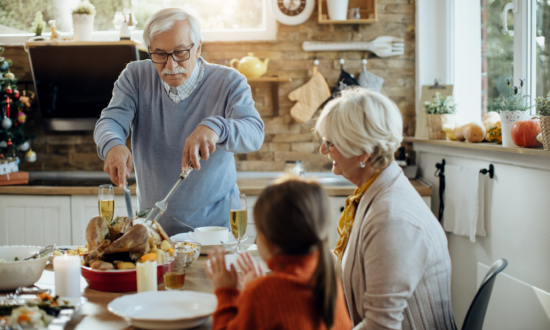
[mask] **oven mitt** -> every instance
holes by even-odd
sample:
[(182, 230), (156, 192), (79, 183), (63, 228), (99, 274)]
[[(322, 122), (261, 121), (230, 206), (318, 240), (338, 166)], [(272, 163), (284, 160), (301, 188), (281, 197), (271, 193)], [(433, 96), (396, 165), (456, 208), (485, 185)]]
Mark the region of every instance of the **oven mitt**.
[(325, 99), (331, 95), (329, 87), (321, 73), (316, 71), (308, 82), (291, 92), (288, 97), (292, 101), (299, 101), (291, 108), (290, 112), (291, 116), (299, 123), (304, 123), (311, 119), (316, 111)]
[(353, 75), (352, 75), (347, 72), (341, 69), (341, 73), (337, 83), (335, 87), (333, 88), (332, 93), (329, 98), (324, 101), (321, 105), (320, 107), (322, 108), (331, 100), (339, 96), (341, 91), (351, 86), (360, 86), (356, 79), (354, 79)]
[(357, 80), (360, 86), (369, 90), (377, 92), (380, 92), (382, 88), (383, 82), (384, 84), (384, 79), (371, 73), (367, 71), (366, 66), (367, 65), (363, 65), (363, 68)]

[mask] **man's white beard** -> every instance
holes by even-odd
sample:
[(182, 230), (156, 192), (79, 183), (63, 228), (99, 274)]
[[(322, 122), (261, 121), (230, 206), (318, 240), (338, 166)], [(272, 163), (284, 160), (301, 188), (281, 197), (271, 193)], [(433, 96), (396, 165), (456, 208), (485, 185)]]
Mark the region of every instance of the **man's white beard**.
[(171, 70), (170, 70), (166, 68), (163, 69), (161, 73), (162, 75), (173, 74), (182, 74), (180, 73), (186, 74), (187, 72), (187, 71), (184, 67), (180, 66), (178, 66)]

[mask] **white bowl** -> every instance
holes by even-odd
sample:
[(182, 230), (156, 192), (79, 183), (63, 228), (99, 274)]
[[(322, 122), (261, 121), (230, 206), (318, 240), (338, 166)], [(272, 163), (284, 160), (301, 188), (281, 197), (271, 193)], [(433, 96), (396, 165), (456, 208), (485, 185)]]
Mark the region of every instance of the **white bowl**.
[(196, 228), (198, 229), (193, 232), (189, 232), (188, 235), (194, 240), (204, 245), (211, 245), (220, 244), (220, 240), (226, 242), (228, 238), (229, 229), (225, 227), (213, 226), (207, 226), (203, 227)]
[[(2, 246), (0, 249), (0, 259), (5, 259), (7, 263), (0, 263), (0, 291), (14, 290), (21, 286), (31, 286), (39, 280), (46, 265), (48, 259), (47, 257), (23, 261), (23, 259), (29, 257), (34, 253), (39, 251), (42, 247), (36, 246)], [(14, 261), (15, 257), (22, 261)]]
[(112, 313), (126, 320), (126, 322), (133, 326), (144, 329), (186, 329), (196, 327), (204, 323), (215, 310), (217, 305), (217, 299), (214, 294), (189, 291), (151, 291), (127, 295), (114, 299), (108, 306), (108, 310)]

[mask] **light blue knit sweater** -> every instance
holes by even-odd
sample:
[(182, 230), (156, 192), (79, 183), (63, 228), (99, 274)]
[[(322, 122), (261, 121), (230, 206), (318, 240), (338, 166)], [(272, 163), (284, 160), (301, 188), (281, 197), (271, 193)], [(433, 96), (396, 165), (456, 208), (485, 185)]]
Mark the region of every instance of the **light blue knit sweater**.
[(205, 68), (204, 75), (200, 83), (188, 98), (176, 104), (169, 98), (162, 85), (161, 80), (152, 62), (146, 60), (129, 63), (115, 84), (110, 104), (103, 111), (94, 131), (94, 137), (99, 155), (103, 160), (110, 149), (117, 145), (123, 145), (132, 131), (132, 148), (136, 174), (139, 209), (144, 210), (165, 197), (181, 173), (181, 161), (186, 138), (200, 125), (208, 126), (218, 134), (219, 138), (216, 150), (207, 161), (201, 161), (201, 171), (193, 171), (181, 185), (170, 201), (167, 210), (159, 220), (169, 236), (190, 230), (171, 219), (174, 217), (195, 227), (207, 225), (228, 226), (230, 194), (240, 193), (236, 184), (236, 171), (233, 153), (245, 153), (258, 150), (264, 141), (264, 124), (255, 108), (246, 78), (235, 70), (203, 61)]

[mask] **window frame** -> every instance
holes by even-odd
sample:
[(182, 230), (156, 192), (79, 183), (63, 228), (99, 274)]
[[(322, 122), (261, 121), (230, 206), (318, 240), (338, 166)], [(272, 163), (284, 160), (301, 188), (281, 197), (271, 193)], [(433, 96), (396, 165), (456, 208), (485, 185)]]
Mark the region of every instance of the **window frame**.
[[(249, 41), (275, 41), (277, 37), (277, 22), (274, 16), (268, 8), (269, 5), (268, 0), (261, 0), (264, 4), (262, 13), (264, 25), (262, 28), (254, 29), (244, 29), (228, 30), (230, 29), (214, 30), (202, 29), (203, 38), (203, 42), (226, 42)], [(34, 36), (32, 33), (24, 33), (20, 34), (0, 34), (0, 44), (4, 44), (25, 43), (30, 38)], [(92, 31), (92, 41), (115, 41), (119, 40), (119, 31)], [(134, 30), (132, 33), (132, 40), (136, 41), (143, 42), (143, 30)], [(72, 32), (59, 32), (60, 36), (68, 38), (72, 36)], [(48, 37), (52, 34), (48, 32), (41, 35), (44, 37)]]

